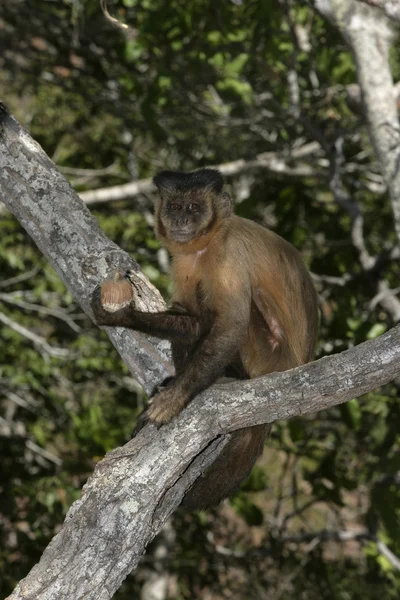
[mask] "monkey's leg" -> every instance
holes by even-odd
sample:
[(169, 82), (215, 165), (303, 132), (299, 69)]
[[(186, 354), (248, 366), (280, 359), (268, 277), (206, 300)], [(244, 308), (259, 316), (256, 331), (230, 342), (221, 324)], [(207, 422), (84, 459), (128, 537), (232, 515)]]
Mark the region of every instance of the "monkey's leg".
[(232, 357), (236, 356), (247, 334), (247, 320), (236, 320), (232, 317), (214, 324), (210, 332), (197, 344), (184, 369), (177, 376), (172, 385), (155, 396), (148, 410), (148, 419), (158, 425), (168, 422), (180, 412), (197, 394), (211, 385), (223, 374), (225, 369), (232, 361)]
[[(188, 344), (187, 342), (180, 339), (176, 339), (171, 342), (172, 353), (176, 376), (167, 377), (161, 384), (155, 387), (150, 397), (149, 407), (150, 406), (154, 397), (156, 397), (169, 388), (174, 385), (176, 378), (184, 369), (190, 356), (196, 344)], [(148, 413), (148, 406), (137, 418), (136, 424), (131, 437), (133, 437), (149, 422)]]

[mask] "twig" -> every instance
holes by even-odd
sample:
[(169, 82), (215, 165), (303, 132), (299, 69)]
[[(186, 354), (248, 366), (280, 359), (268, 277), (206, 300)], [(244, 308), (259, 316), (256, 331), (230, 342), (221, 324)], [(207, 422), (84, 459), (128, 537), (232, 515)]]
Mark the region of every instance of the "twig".
[(371, 539), (371, 535), (368, 530), (358, 531), (349, 531), (345, 530), (341, 531), (329, 530), (323, 530), (315, 532), (306, 532), (298, 534), (290, 534), (278, 539), (278, 542), (285, 543), (296, 543), (300, 544), (309, 542), (315, 539), (319, 539), (321, 541), (332, 541), (345, 542), (355, 540), (361, 541), (362, 540)]
[(371, 310), (375, 308), (377, 304), (381, 302), (383, 300), (389, 297), (394, 296), (399, 293), (400, 293), (400, 287), (390, 289), (387, 285), (386, 281), (381, 283), (382, 290), (377, 294), (374, 297), (369, 303), (369, 307)]
[(125, 31), (129, 30), (129, 26), (127, 24), (123, 23), (114, 17), (112, 17), (108, 11), (107, 4), (107, 0), (100, 0), (100, 5), (104, 15), (109, 22), (115, 27)]
[(31, 412), (36, 413), (38, 412), (37, 407), (32, 403), (34, 402), (30, 402), (24, 398), (21, 397), (14, 392), (13, 393), (11, 390), (7, 390), (3, 392), (6, 397), (11, 401), (18, 405), (19, 406), (26, 409)]
[(332, 285), (337, 285), (343, 287), (352, 279), (351, 275), (347, 273), (340, 277), (336, 276), (332, 276), (326, 275), (321, 274), (311, 273), (312, 278), (315, 282), (320, 283), (326, 283)]
[(35, 266), (35, 267), (28, 271), (14, 277), (1, 281), (0, 282), (0, 288), (4, 288), (27, 280), (34, 276), (41, 270), (41, 266)]
[(70, 326), (72, 330), (78, 333), (81, 331), (81, 327), (73, 320), (71, 315), (69, 315), (65, 312), (59, 309), (52, 309), (47, 307), (22, 300), (19, 300), (17, 296), (21, 293), (19, 292), (6, 294), (4, 293), (0, 293), (0, 300), (11, 305), (17, 306), (24, 309), (33, 311), (37, 312), (41, 314), (49, 315), (64, 321)]
[(105, 176), (110, 174), (117, 174), (117, 168), (118, 166), (116, 161), (107, 167), (102, 168), (98, 169), (90, 169), (70, 167), (65, 166), (57, 165), (58, 169), (63, 173), (74, 176), (95, 177)]
[(72, 353), (67, 349), (52, 346), (46, 341), (47, 340), (12, 320), (6, 315), (0, 311), (0, 320), (3, 324), (12, 329), (33, 343), (35, 347), (55, 358), (64, 358), (68, 356), (72, 356)]
[(62, 465), (63, 461), (58, 457), (53, 454), (42, 448), (34, 442), (28, 439), (25, 443), (26, 447), (44, 458), (49, 461), (52, 462), (58, 466)]
[(400, 561), (398, 557), (387, 547), (385, 543), (380, 540), (376, 541), (378, 551), (387, 559), (394, 568), (400, 571)]

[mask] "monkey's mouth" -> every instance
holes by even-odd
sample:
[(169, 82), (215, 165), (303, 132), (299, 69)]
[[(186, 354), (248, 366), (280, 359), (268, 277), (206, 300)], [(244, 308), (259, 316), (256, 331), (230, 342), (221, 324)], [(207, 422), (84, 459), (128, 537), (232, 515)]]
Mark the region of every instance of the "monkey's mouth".
[(187, 231), (189, 230), (177, 229), (171, 229), (170, 232), (171, 235), (175, 241), (184, 243), (185, 242), (189, 241), (193, 236), (195, 232)]

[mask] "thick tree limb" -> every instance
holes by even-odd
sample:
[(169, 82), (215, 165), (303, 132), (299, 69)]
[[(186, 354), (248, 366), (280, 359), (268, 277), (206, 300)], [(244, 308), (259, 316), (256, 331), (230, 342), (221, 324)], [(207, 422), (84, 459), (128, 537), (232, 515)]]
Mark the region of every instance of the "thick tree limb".
[(72, 506), (62, 529), (46, 550), (40, 562), (18, 586), (8, 600), (65, 600), (69, 599), (108, 600), (118, 588), (124, 578), (137, 564), (145, 548), (180, 502), (187, 488), (225, 439), (220, 435), (237, 428), (312, 413), (341, 403), (387, 382), (400, 374), (400, 325), (376, 340), (366, 342), (341, 354), (327, 357), (303, 367), (242, 383), (215, 386), (202, 394), (171, 424), (157, 431), (154, 426), (149, 426), (122, 448), (110, 452), (97, 467), (84, 489), (82, 498)]
[[(66, 599), (105, 600), (110, 599), (125, 577), (137, 564), (145, 548), (180, 502), (185, 492), (199, 475), (215, 458), (230, 438), (226, 433), (239, 428), (326, 409), (388, 382), (400, 375), (400, 326), (380, 337), (339, 355), (329, 357), (297, 369), (246, 382), (215, 386), (201, 395), (170, 425), (158, 431), (152, 426), (146, 427), (137, 438), (106, 456), (86, 485), (81, 499), (72, 506), (62, 529), (47, 548), (40, 562), (18, 586), (11, 596), (11, 600), (62, 600)], [(115, 269), (138, 268), (133, 261), (106, 238), (89, 212), (41, 149), (0, 105), (0, 197), (14, 213), (52, 263), (89, 314), (88, 300), (94, 285)], [(110, 337), (135, 375), (148, 389), (168, 371), (167, 349), (129, 331), (109, 330)], [(163, 304), (155, 291), (146, 287), (137, 270), (138, 286), (142, 308), (157, 308)]]
[[(369, 133), (380, 167), (383, 178), (387, 186), (392, 205), (396, 232), (400, 242), (400, 126), (397, 105), (397, 95), (390, 70), (389, 57), (390, 46), (393, 39), (393, 33), (390, 22), (381, 9), (355, 0), (314, 0), (316, 8), (339, 28), (350, 47), (354, 56)], [(376, 4), (389, 6), (390, 2), (373, 2)]]
[(400, 4), (398, 0), (358, 0), (364, 2), (369, 5), (376, 7), (382, 10), (386, 15), (388, 17), (396, 21), (400, 22)]
[[(164, 304), (160, 294), (140, 272), (137, 263), (104, 235), (95, 219), (84, 205), (66, 180), (36, 142), (27, 134), (13, 117), (9, 116), (4, 106), (0, 104), (0, 199), (19, 220), (86, 312), (90, 315), (89, 300), (94, 287), (117, 269), (124, 271), (131, 269), (136, 272), (138, 299), (142, 310), (154, 311), (162, 309)], [(173, 372), (169, 361), (169, 345), (146, 337), (131, 331), (119, 329), (108, 329), (107, 334), (138, 381), (149, 391), (161, 380)]]

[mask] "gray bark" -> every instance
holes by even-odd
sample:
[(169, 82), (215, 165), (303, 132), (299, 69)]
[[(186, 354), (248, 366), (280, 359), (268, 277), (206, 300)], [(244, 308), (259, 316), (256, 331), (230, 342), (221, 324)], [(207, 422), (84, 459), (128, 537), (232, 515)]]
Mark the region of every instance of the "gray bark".
[[(397, 104), (397, 95), (390, 70), (389, 57), (390, 45), (395, 37), (389, 20), (381, 9), (355, 0), (315, 0), (315, 6), (325, 16), (338, 27), (352, 51), (356, 65), (358, 81), (360, 85), (365, 115), (372, 144), (379, 163), (382, 175), (387, 187), (392, 206), (396, 232), (400, 242), (400, 127)], [(390, 2), (378, 2), (388, 6)]]
[(385, 13), (387, 17), (396, 21), (400, 22), (400, 4), (399, 0), (358, 0), (360, 1), (380, 9)]
[[(217, 456), (229, 439), (229, 432), (239, 428), (319, 411), (343, 402), (388, 382), (400, 375), (400, 327), (396, 327), (376, 340), (367, 342), (351, 350), (293, 370), (246, 382), (214, 386), (199, 396), (174, 422), (158, 430), (148, 425), (134, 440), (108, 454), (97, 466), (93, 475), (84, 487), (81, 499), (73, 504), (60, 531), (45, 551), (40, 561), (9, 597), (13, 600), (109, 600), (131, 570), (136, 566), (146, 546), (161, 528), (168, 517), (179, 505), (185, 492), (200, 474)], [(0, 104), (0, 197), (17, 217), (89, 314), (89, 298), (94, 285), (117, 267), (137, 269), (137, 265), (102, 233), (96, 221), (41, 149)], [(134, 374), (149, 389), (170, 370), (166, 347), (128, 331), (109, 330), (109, 335)], [(137, 283), (143, 309), (155, 309), (163, 305), (155, 290), (147, 287), (137, 270)]]
[(366, 342), (341, 354), (328, 357), (296, 369), (245, 382), (214, 386), (202, 394), (173, 422), (157, 431), (154, 426), (149, 426), (123, 447), (111, 452), (100, 462), (83, 490), (82, 498), (71, 507), (63, 527), (45, 551), (40, 561), (9, 597), (10, 600), (109, 600), (131, 570), (135, 568), (146, 546), (161, 528), (168, 517), (178, 506), (186, 490), (227, 439), (223, 434), (234, 429), (311, 413), (329, 408), (382, 385), (400, 375), (400, 325), (375, 340)]
[[(0, 104), (0, 199), (17, 218), (66, 284), (87, 314), (91, 315), (89, 303), (93, 289), (97, 284), (113, 274), (116, 269), (135, 271), (139, 306), (140, 310), (156, 311), (164, 308), (164, 301), (156, 288), (144, 277), (135, 261), (104, 235), (96, 219), (84, 205), (65, 178), (56, 168), (40, 147), (7, 112), (4, 106)], [(161, 380), (173, 373), (168, 343), (148, 338), (134, 331), (107, 328), (107, 332), (112, 342), (135, 377), (148, 392)]]

